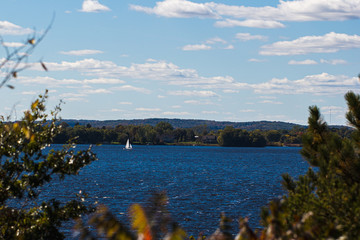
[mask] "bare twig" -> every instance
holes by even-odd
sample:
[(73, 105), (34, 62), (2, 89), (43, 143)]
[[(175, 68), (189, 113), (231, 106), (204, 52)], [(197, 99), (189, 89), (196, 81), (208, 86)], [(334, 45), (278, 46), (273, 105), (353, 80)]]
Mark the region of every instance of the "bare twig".
[[(6, 58), (0, 62), (0, 69), (3, 69), (7, 67), (5, 76), (4, 77), (0, 84), (0, 88), (7, 84), (11, 78), (17, 78), (19, 72), (31, 66), (27, 65), (21, 66), (20, 64), (24, 63), (28, 58), (36, 47), (44, 38), (48, 32), (51, 28), (55, 18), (55, 14), (53, 14), (52, 20), (44, 32), (37, 38), (36, 36), (36, 32), (34, 29), (34, 34), (26, 40), (22, 46), (18, 47), (11, 51), (9, 49), (4, 42), (3, 38), (0, 37), (0, 43), (4, 47), (6, 54)], [(47, 71), (45, 64), (41, 60), (40, 63), (42, 68)], [(11, 85), (6, 85), (8, 87), (12, 89), (15, 88)]]

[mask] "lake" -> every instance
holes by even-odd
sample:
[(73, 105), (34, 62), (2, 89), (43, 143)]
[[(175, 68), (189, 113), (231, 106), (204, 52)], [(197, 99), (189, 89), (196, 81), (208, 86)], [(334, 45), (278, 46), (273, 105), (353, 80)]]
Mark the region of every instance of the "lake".
[[(261, 207), (266, 205), (269, 201), (280, 196), (284, 193), (281, 186), (281, 173), (289, 173), (293, 178), (306, 172), (308, 165), (302, 158), (299, 152), (301, 148), (289, 147), (241, 148), (182, 146), (136, 146), (130, 151), (122, 150), (123, 146), (117, 145), (93, 146), (93, 150), (97, 155), (99, 160), (82, 169), (78, 176), (69, 177), (62, 183), (52, 183), (47, 191), (42, 192), (47, 196), (56, 195), (57, 198), (69, 199), (75, 192), (84, 191), (89, 194), (88, 202), (98, 202), (106, 205), (124, 222), (128, 221), (128, 209), (132, 203), (146, 203), (153, 191), (166, 191), (169, 199), (169, 204), (168, 208), (174, 220), (184, 228), (188, 234), (196, 236), (201, 232), (208, 235), (215, 231), (218, 226), (221, 212), (225, 212), (227, 216), (233, 219), (233, 233), (237, 234), (238, 228), (237, 220), (240, 216), (249, 218), (250, 225), (254, 228), (259, 227), (260, 213)], [(82, 149), (88, 147), (80, 144), (77, 148)]]

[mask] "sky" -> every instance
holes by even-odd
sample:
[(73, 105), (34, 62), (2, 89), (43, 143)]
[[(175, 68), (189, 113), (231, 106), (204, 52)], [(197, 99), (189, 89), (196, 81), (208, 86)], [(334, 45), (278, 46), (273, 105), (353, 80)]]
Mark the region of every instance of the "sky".
[[(0, 16), (0, 34), (2, 41), (0, 48), (1, 62), (6, 56), (6, 50), (11, 51), (19, 47), (34, 35), (39, 37), (51, 23), (51, 28), (32, 54), (26, 57), (28, 67), (9, 82), (15, 89), (2, 87), (0, 97), (0, 115), (9, 116), (17, 120), (37, 96), (49, 90), (48, 109), (53, 109), (62, 99), (63, 103), (61, 115), (62, 119), (78, 119), (101, 120), (159, 118), (199, 119), (240, 122), (265, 120), (307, 124), (309, 106), (318, 105), (324, 118), (331, 125), (347, 125), (345, 114), (347, 110), (344, 94), (350, 90), (359, 93), (360, 19), (360, 0), (298, 0), (288, 1), (266, 0), (216, 0), (212, 1), (198, 0), (123, 0), (119, 1), (101, 0), (8, 0), (1, 1)], [(49, 71), (44, 71), (38, 62), (43, 62)], [(0, 69), (0, 77), (4, 76), (6, 68)]]

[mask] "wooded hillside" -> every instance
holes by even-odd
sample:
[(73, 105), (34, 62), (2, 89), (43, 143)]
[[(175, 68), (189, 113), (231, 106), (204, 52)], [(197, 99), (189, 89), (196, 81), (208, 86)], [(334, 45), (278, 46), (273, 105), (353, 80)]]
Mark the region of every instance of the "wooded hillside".
[(305, 127), (304, 126), (292, 123), (283, 122), (279, 121), (263, 121), (241, 122), (216, 121), (210, 120), (183, 119), (177, 119), (155, 118), (151, 118), (147, 119), (120, 120), (106, 120), (102, 121), (94, 120), (81, 120), (67, 119), (61, 120), (73, 127), (76, 124), (85, 125), (89, 124), (93, 127), (115, 127), (119, 125), (127, 126), (128, 125), (147, 125), (156, 126), (160, 122), (167, 122), (171, 124), (174, 128), (191, 128), (202, 125), (206, 125), (209, 130), (218, 130), (223, 129), (227, 126), (231, 126), (235, 128), (240, 128), (246, 130), (257, 130), (255, 129), (264, 130), (291, 130), (295, 126)]

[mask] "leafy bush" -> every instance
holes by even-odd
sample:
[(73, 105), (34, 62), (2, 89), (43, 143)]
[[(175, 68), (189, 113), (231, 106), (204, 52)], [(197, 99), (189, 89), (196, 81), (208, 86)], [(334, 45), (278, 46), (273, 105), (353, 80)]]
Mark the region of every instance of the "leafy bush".
[(64, 145), (61, 150), (48, 150), (55, 135), (59, 133), (61, 126), (57, 124), (60, 105), (50, 112), (51, 120), (47, 119), (45, 104), (47, 97), (47, 92), (31, 104), (30, 110), (26, 111), (23, 118), (16, 122), (6, 122), (3, 116), (0, 122), (0, 239), (61, 239), (65, 236), (58, 230), (63, 222), (80, 216), (91, 211), (92, 207), (84, 205), (81, 200), (85, 194), (77, 194), (74, 199), (64, 203), (54, 199), (39, 201), (39, 195), (42, 188), (56, 178), (62, 180), (68, 175), (76, 175), (80, 169), (95, 160), (96, 156), (91, 152), (91, 148), (83, 151), (75, 152), (75, 145), (71, 143)]

